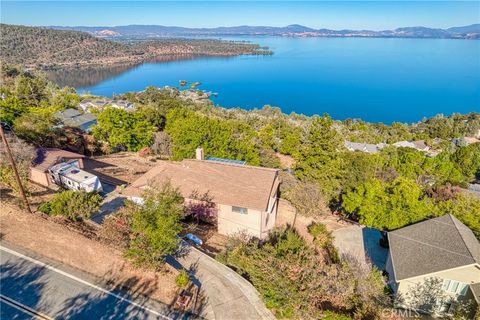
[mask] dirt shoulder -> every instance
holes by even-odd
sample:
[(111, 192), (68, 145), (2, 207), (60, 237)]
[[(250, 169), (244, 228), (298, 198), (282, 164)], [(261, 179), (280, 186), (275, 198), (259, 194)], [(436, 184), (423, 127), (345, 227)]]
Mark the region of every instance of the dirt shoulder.
[(167, 269), (164, 273), (140, 270), (135, 268), (127, 261), (123, 257), (120, 251), (88, 238), (76, 232), (69, 229), (65, 226), (43, 218), (35, 214), (29, 214), (8, 203), (2, 202), (2, 209), (0, 213), (0, 228), (2, 241), (11, 243), (54, 261), (61, 263), (89, 274), (97, 278), (99, 282), (111, 288), (123, 288), (137, 295), (144, 295), (167, 304), (171, 304), (176, 292), (175, 277), (177, 272), (167, 265)]

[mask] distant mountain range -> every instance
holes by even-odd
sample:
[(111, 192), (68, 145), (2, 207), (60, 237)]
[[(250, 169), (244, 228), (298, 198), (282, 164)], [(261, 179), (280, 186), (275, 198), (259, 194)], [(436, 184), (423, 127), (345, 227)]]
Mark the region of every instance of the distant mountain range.
[(56, 26), (49, 26), (53, 29), (85, 31), (97, 37), (110, 38), (143, 38), (176, 37), (209, 36), (274, 36), (307, 37), (372, 37), (395, 38), (438, 38), (461, 39), (480, 39), (480, 24), (473, 24), (468, 26), (456, 27), (445, 29), (441, 29), (422, 27), (405, 27), (392, 30), (375, 31), (369, 30), (341, 30), (319, 29), (310, 28), (305, 26), (295, 24), (284, 27), (252, 26), (219, 27), (213, 28), (190, 28), (170, 26), (152, 25), (133, 25), (109, 27), (94, 27), (76, 26), (72, 27)]

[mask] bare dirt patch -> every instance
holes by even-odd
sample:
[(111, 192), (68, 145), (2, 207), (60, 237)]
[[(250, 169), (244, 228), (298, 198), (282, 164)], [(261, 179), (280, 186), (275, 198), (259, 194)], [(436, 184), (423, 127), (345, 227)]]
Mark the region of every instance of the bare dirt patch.
[(295, 161), (293, 157), (287, 155), (283, 155), (283, 154), (277, 152), (276, 155), (279, 158), (280, 162), (282, 168), (293, 168)]
[(313, 237), (309, 234), (308, 230), (308, 226), (315, 222), (318, 222), (324, 224), (330, 232), (334, 232), (336, 230), (347, 227), (352, 225), (352, 224), (342, 220), (337, 216), (333, 214), (324, 215), (319, 217), (306, 217), (299, 214), (298, 213), (295, 219), (295, 215), (296, 209), (292, 206), (290, 202), (284, 199), (280, 199), (278, 209), (277, 215), (276, 226), (285, 226), (294, 224), (294, 226), (298, 233), (308, 241), (313, 241)]
[(150, 157), (148, 158), (142, 158), (137, 153), (129, 152), (120, 152), (115, 154), (89, 158), (85, 160), (85, 170), (97, 175), (100, 179), (116, 185), (130, 184), (150, 169), (155, 166), (156, 162), (155, 158)]
[(177, 272), (167, 264), (164, 272), (156, 272), (137, 269), (124, 259), (120, 251), (88, 238), (74, 231), (69, 227), (46, 219), (37, 214), (29, 214), (8, 203), (2, 202), (2, 209), (0, 213), (0, 227), (3, 241), (9, 242), (45, 257), (85, 272), (92, 275), (106, 283), (109, 287), (126, 289), (132, 293), (144, 295), (167, 304), (172, 303), (176, 293), (175, 277)]

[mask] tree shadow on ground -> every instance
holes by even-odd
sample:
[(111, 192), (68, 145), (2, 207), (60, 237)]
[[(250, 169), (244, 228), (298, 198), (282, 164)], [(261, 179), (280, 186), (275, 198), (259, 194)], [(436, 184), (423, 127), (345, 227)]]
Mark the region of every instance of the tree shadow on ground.
[[(145, 319), (181, 319), (185, 318), (183, 314), (171, 310), (168, 305), (152, 300), (147, 297), (159, 288), (154, 280), (145, 281), (135, 277), (131, 277), (118, 283), (113, 277), (107, 280), (106, 287), (109, 293), (97, 290), (93, 292), (83, 292), (65, 301), (64, 306), (57, 317), (59, 319), (136, 319), (140, 320)], [(131, 304), (133, 300), (136, 304)]]
[[(8, 260), (0, 265), (0, 270), (1, 294), (8, 298), (16, 301), (35, 310), (48, 308), (50, 306), (44, 301), (42, 301), (42, 296), (49, 293), (45, 293), (45, 284), (43, 280), (41, 280), (45, 273), (45, 268), (40, 266), (33, 266), (26, 262), (17, 262)], [(20, 317), (23, 313), (13, 308), (0, 308), (0, 319), (14, 319)]]
[(127, 181), (116, 178), (117, 173), (124, 170), (115, 165), (97, 160), (89, 158), (85, 159), (84, 166), (84, 170), (98, 176), (100, 180), (103, 180), (111, 184), (116, 185), (126, 185)]
[(362, 236), (365, 253), (366, 260), (371, 262), (377, 269), (381, 270), (385, 270), (386, 263), (388, 255), (388, 249), (384, 248), (380, 246), (379, 242), (382, 236), (380, 231), (376, 229), (372, 228), (364, 227), (362, 230)]

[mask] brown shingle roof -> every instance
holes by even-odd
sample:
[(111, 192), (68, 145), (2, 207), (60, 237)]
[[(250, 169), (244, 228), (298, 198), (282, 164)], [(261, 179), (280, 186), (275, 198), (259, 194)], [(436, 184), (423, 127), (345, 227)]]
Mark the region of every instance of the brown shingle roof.
[(150, 183), (161, 185), (166, 182), (170, 181), (172, 185), (179, 188), (183, 196), (188, 198), (194, 191), (201, 193), (208, 192), (216, 203), (242, 207), (264, 211), (266, 211), (272, 190), (278, 187), (278, 182), (276, 178), (279, 170), (266, 168), (217, 162), (213, 161), (188, 159), (181, 162), (171, 162), (163, 161), (134, 182), (129, 187), (125, 189), (124, 194), (128, 196), (141, 196), (143, 189)]
[(32, 167), (43, 172), (45, 172), (52, 166), (56, 164), (62, 160), (60, 159), (65, 159), (65, 160), (85, 158), (85, 156), (83, 155), (56, 148), (40, 148), (36, 150), (36, 158), (33, 160)]
[(452, 215), (448, 214), (443, 216), (425, 221), (397, 230), (393, 231), (388, 234), (391, 257), (396, 280), (400, 280), (472, 264), (480, 263), (480, 245), (472, 231)]

